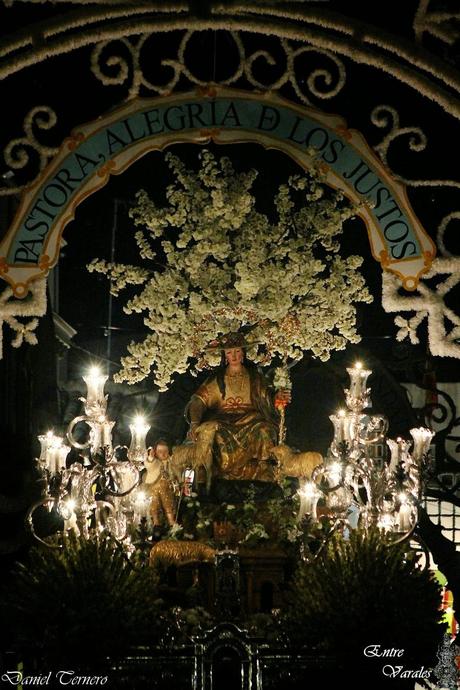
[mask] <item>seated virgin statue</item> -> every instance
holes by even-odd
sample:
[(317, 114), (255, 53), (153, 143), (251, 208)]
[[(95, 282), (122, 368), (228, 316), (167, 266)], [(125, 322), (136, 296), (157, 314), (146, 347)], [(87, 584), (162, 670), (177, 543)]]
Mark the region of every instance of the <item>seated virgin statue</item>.
[[(192, 397), (186, 409), (190, 425), (188, 438), (195, 442), (205, 424), (212, 424), (217, 427), (215, 433), (211, 435), (213, 458), (213, 475), (225, 479), (275, 481), (273, 462), (270, 458), (271, 450), (277, 443), (277, 415), (272, 397), (265, 378), (258, 370), (256, 366), (246, 361), (246, 350), (248, 346), (242, 333), (231, 333), (221, 338), (217, 346), (222, 351), (222, 359), (220, 368), (202, 384)], [(276, 395), (287, 401), (290, 401), (290, 391), (279, 391)]]

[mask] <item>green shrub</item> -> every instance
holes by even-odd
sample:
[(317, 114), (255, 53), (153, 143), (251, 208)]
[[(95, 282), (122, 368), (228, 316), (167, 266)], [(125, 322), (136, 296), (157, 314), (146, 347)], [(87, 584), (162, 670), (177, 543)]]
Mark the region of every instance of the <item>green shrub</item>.
[(3, 620), (9, 621), (13, 649), (24, 655), (29, 655), (52, 667), (65, 668), (68, 663), (81, 667), (100, 667), (109, 657), (113, 659), (127, 651), (130, 646), (148, 641), (154, 643), (159, 639), (161, 622), (161, 602), (158, 598), (156, 578), (151, 569), (135, 569), (118, 543), (107, 539), (89, 540), (69, 538), (61, 550), (35, 548), (31, 550), (28, 565), (20, 564), (14, 573), (3, 604)]
[(366, 533), (356, 530), (351, 532), (350, 539), (345, 541), (341, 536), (334, 537), (316, 560), (308, 564), (303, 562), (298, 568), (289, 597), (289, 606), (283, 619), (291, 638), (297, 643), (311, 645), (334, 655), (342, 666), (349, 668), (374, 667), (380, 671), (386, 659), (367, 659), (362, 652), (366, 646), (379, 644), (383, 648), (405, 649), (402, 658), (386, 662), (402, 664), (408, 668), (434, 665), (437, 648), (444, 630), (439, 609), (441, 598), (440, 588), (429, 571), (422, 571), (418, 566), (414, 552), (406, 552), (407, 545), (390, 545), (385, 536), (377, 530)]

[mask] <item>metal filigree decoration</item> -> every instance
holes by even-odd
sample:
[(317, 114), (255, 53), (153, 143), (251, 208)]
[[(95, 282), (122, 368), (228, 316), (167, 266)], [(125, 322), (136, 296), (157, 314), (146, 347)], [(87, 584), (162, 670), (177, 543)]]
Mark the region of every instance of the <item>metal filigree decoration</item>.
[(415, 187), (449, 187), (460, 188), (460, 181), (447, 179), (434, 179), (428, 180), (422, 179), (416, 180), (405, 177), (393, 169), (388, 162), (388, 151), (391, 145), (400, 137), (409, 137), (409, 150), (416, 153), (422, 152), (427, 148), (428, 138), (421, 128), (415, 126), (403, 127), (400, 126), (400, 117), (398, 112), (394, 107), (382, 104), (373, 109), (371, 113), (371, 121), (376, 127), (383, 128), (390, 127), (390, 131), (386, 134), (379, 144), (375, 145), (374, 149), (378, 154), (383, 162), (388, 168), (394, 177), (408, 186)]
[[(445, 235), (451, 222), (460, 220), (460, 211), (455, 211), (446, 215), (439, 224), (437, 230), (437, 235), (436, 239), (438, 248), (441, 254), (446, 257), (450, 257), (454, 255), (446, 247)], [(460, 187), (460, 183), (456, 184)]]
[[(456, 45), (458, 13), (438, 9), (438, 0), (420, 0), (413, 22), (417, 45), (412, 45), (354, 17), (332, 15), (318, 7), (313, 13), (292, 5), (284, 7), (249, 2), (243, 5), (232, 5), (231, 11), (223, 4), (209, 4), (209, 15), (203, 21), (190, 13), (185, 4), (170, 2), (167, 12), (147, 4), (134, 4), (128, 8), (117, 3), (104, 3), (104, 9), (88, 6), (77, 21), (69, 15), (54, 17), (52, 25), (26, 28), (18, 35), (3, 39), (0, 63), (0, 78), (12, 75), (50, 58), (90, 46), (92, 50), (92, 72), (102, 85), (127, 87), (127, 100), (137, 97), (142, 91), (159, 95), (186, 88), (192, 84), (198, 87), (208, 84), (193, 61), (194, 44), (207, 30), (228, 43), (225, 65), (219, 65), (217, 83), (266, 91), (287, 91), (288, 96), (305, 104), (330, 99), (342, 93), (346, 80), (345, 60), (384, 72), (439, 106), (439, 112), (460, 119), (460, 80), (447, 59), (434, 55), (423, 43), (424, 36), (435, 36), (446, 49)], [(5, 159), (11, 170), (29, 170), (36, 158), (41, 171), (57, 150), (39, 142), (38, 131), (51, 129), (56, 123), (56, 113), (46, 105), (30, 110), (24, 121), (24, 135), (10, 141), (5, 150)], [(426, 150), (427, 138), (420, 126), (400, 126), (399, 113), (392, 106), (380, 106), (372, 111), (371, 120), (375, 126), (389, 129), (376, 149), (387, 165), (389, 147), (402, 137), (408, 138), (410, 152), (417, 153)], [(152, 57), (150, 49), (160, 34), (177, 42), (177, 49), (168, 42), (168, 56), (161, 59), (155, 73), (166, 75), (153, 81), (147, 76)], [(457, 180), (409, 180), (390, 169), (397, 179), (412, 187), (449, 188), (454, 190), (460, 186)], [(415, 321), (410, 324), (408, 334), (413, 333), (430, 311), (429, 322), (433, 322), (433, 314), (444, 302), (442, 292), (430, 290), (431, 300), (436, 294), (437, 306), (417, 308)], [(444, 240), (447, 228), (460, 218), (460, 211), (453, 210), (442, 219), (437, 230), (437, 238), (441, 254), (449, 256)], [(449, 355), (459, 357), (456, 330), (459, 317), (451, 311), (454, 333), (432, 336), (434, 343), (449, 340)], [(0, 189), (0, 195), (17, 194), (23, 187), (8, 184)], [(274, 75), (265, 83), (260, 74), (264, 71)], [(86, 0), (72, 0), (77, 4), (86, 4)], [(208, 66), (216, 59), (210, 53)], [(432, 354), (438, 354), (443, 348), (437, 347)], [(254, 49), (254, 36), (260, 41)]]
[[(3, 348), (3, 326), (7, 324), (15, 334), (14, 338), (12, 342), (13, 347), (19, 347), (25, 342), (33, 345), (37, 343), (37, 337), (34, 331), (38, 324), (38, 318), (30, 318), (27, 320), (28, 317), (42, 317), (46, 312), (46, 279), (42, 278), (37, 280), (30, 285), (30, 294), (27, 299), (21, 300), (14, 298), (12, 289), (8, 287), (0, 293), (0, 359), (2, 358)], [(24, 322), (19, 321), (17, 317), (24, 317)]]
[[(433, 355), (460, 358), (460, 317), (446, 303), (446, 295), (460, 283), (460, 257), (436, 258), (429, 272), (421, 278), (416, 292), (400, 294), (401, 285), (397, 278), (387, 272), (383, 272), (382, 304), (386, 312), (416, 312), (413, 317), (406, 319), (401, 316), (396, 316), (395, 323), (399, 328), (396, 337), (399, 341), (409, 338), (412, 344), (417, 344), (419, 340), (417, 329), (423, 321), (427, 319), (429, 348)], [(439, 275), (445, 279), (438, 280)]]
[[(414, 152), (418, 152), (422, 151), (426, 148), (427, 138), (423, 131), (418, 127), (400, 127), (400, 119), (398, 111), (393, 106), (383, 104), (374, 108), (371, 113), (371, 121), (376, 127), (383, 128), (390, 127), (390, 131), (386, 134), (380, 143), (374, 146), (374, 149), (379, 155), (384, 164), (389, 167), (387, 156), (390, 145), (398, 138), (402, 136), (409, 136), (409, 149)], [(398, 179), (410, 184), (413, 181), (408, 181), (399, 175), (397, 175)]]
[(432, 481), (425, 495), (441, 500), (448, 501), (458, 506), (460, 505), (458, 494), (460, 487), (460, 423), (454, 399), (443, 390), (420, 386), (434, 398), (431, 402), (427, 402), (421, 412), (422, 422), (430, 426), (435, 432), (433, 443), (435, 447), (436, 465), (436, 485)]
[[(306, 105), (311, 105), (307, 92), (320, 99), (332, 98), (340, 92), (346, 81), (346, 73), (344, 63), (329, 50), (308, 46), (296, 46), (285, 39), (278, 39), (277, 44), (283, 57), (275, 57), (274, 51), (262, 50), (251, 51), (244, 43), (245, 33), (234, 31), (225, 31), (225, 36), (230, 37), (236, 50), (237, 58), (228, 77), (215, 80), (218, 85), (235, 85), (243, 76), (252, 87), (265, 91), (279, 90), (287, 84), (291, 84), (299, 100)], [(170, 78), (162, 84), (152, 82), (146, 77), (142, 60), (142, 51), (147, 41), (153, 38), (153, 34), (144, 34), (132, 40), (125, 39), (104, 41), (94, 48), (91, 60), (91, 68), (95, 76), (105, 85), (130, 86), (126, 100), (139, 96), (141, 87), (160, 95), (169, 93), (176, 88), (181, 77), (185, 77), (189, 83), (199, 86), (208, 86), (209, 80), (200, 79), (196, 72), (196, 67), (188, 57), (190, 45), (200, 32), (190, 30), (185, 32), (179, 44), (176, 59), (162, 59), (159, 65), (172, 71)], [(303, 74), (301, 80), (296, 73), (295, 62), (300, 56), (306, 54), (315, 54), (327, 58), (332, 64), (331, 68), (312, 68), (308, 75)], [(268, 83), (261, 82), (256, 76), (257, 65), (262, 62), (272, 68), (277, 67), (280, 73), (276, 79)], [(120, 54), (110, 53), (110, 50), (120, 50), (120, 44), (128, 51), (131, 62)], [(116, 73), (109, 75), (104, 73), (104, 68), (109, 68)]]
[(445, 7), (445, 3), (439, 3), (436, 9), (433, 8), (437, 3), (429, 0), (419, 0), (419, 5), (415, 15), (413, 24), (416, 40), (421, 43), (425, 34), (434, 37), (439, 40), (448, 45), (453, 45), (458, 39), (458, 22), (460, 19), (460, 12), (456, 12), (448, 11)]
[[(382, 305), (387, 312), (404, 311), (416, 311), (415, 315), (409, 319), (397, 315), (395, 322), (399, 329), (396, 338), (400, 341), (408, 338), (413, 345), (419, 343), (418, 328), (424, 320), (428, 318), (428, 331), (430, 350), (433, 355), (460, 358), (460, 316), (445, 304), (446, 295), (460, 282), (460, 258), (452, 256), (446, 246), (445, 235), (451, 222), (460, 220), (460, 211), (454, 211), (443, 217), (437, 228), (437, 247), (446, 259), (439, 258), (434, 262), (430, 271), (421, 280), (416, 294), (400, 293), (400, 283), (384, 273)], [(399, 137), (409, 137), (409, 149), (416, 153), (426, 150), (427, 138), (421, 128), (413, 126), (401, 128), (399, 114), (395, 108), (387, 105), (380, 105), (371, 112), (371, 122), (379, 128), (390, 128), (381, 142), (374, 147), (384, 163), (398, 180), (411, 187), (426, 187), (439, 188), (443, 187), (460, 188), (460, 181), (439, 179), (423, 180), (413, 180), (402, 176), (392, 169), (388, 162), (388, 149)], [(448, 276), (442, 282), (432, 280), (440, 275)], [(446, 321), (452, 325), (446, 328)]]
[[(48, 146), (40, 142), (35, 134), (35, 130), (49, 130), (55, 126), (57, 122), (57, 116), (54, 110), (47, 106), (36, 106), (30, 110), (24, 119), (23, 125), (24, 135), (18, 138), (12, 139), (5, 148), (3, 154), (6, 163), (13, 171), (22, 170), (31, 163), (31, 153), (35, 152), (38, 160), (39, 172), (43, 170), (51, 158), (58, 153), (58, 148)], [(20, 192), (24, 186), (10, 186), (5, 188), (0, 188), (0, 195), (14, 194)]]

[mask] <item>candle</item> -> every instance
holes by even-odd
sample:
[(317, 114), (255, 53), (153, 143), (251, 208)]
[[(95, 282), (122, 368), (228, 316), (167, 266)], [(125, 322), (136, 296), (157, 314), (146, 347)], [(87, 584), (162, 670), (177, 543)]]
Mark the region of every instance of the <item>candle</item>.
[(67, 446), (61, 443), (61, 444), (56, 450), (56, 471), (64, 470), (66, 467), (66, 462), (67, 456), (70, 451), (70, 447)]
[(297, 522), (300, 522), (307, 513), (315, 521), (317, 517), (316, 510), (319, 495), (315, 482), (309, 481), (304, 483), (298, 493), (300, 497), (300, 503), (299, 512), (297, 516)]
[(66, 458), (70, 448), (64, 445), (62, 437), (54, 436), (54, 433), (53, 436), (49, 438), (49, 444), (46, 453), (46, 466), (51, 474), (55, 474), (65, 467)]
[(105, 420), (102, 425), (102, 446), (107, 448), (110, 455), (112, 451), (112, 430), (115, 423), (114, 421), (109, 421)]
[(87, 392), (85, 402), (85, 412), (87, 416), (92, 417), (105, 415), (106, 407), (106, 398), (104, 395), (104, 386), (109, 376), (101, 374), (101, 373), (98, 367), (92, 367), (87, 375), (82, 377), (87, 386)]
[(147, 453), (146, 442), (146, 436), (150, 428), (150, 427), (146, 422), (143, 416), (139, 415), (134, 419), (134, 423), (130, 425), (131, 437), (131, 442), (128, 454), (131, 461), (138, 462), (144, 462)]
[(345, 439), (345, 428), (350, 426), (346, 424), (347, 416), (344, 410), (339, 410), (336, 415), (330, 415), (329, 418), (332, 422), (334, 426), (334, 439), (336, 443), (342, 443)]
[(49, 431), (44, 435), (38, 435), (38, 439), (41, 445), (41, 450), (39, 459), (42, 463), (46, 462), (47, 452), (51, 444), (54, 435), (53, 431)]
[(407, 532), (411, 527), (411, 508), (406, 502), (402, 502), (399, 511), (398, 519), (399, 521), (399, 532)]
[(421, 427), (411, 429), (410, 432), (413, 438), (414, 444), (412, 455), (416, 461), (420, 461), (423, 457), (428, 451), (433, 437), (434, 436), (434, 432), (426, 428)]
[(144, 491), (138, 490), (136, 493), (134, 501), (134, 516), (136, 521), (139, 522), (143, 517), (147, 517), (150, 500), (150, 497), (146, 495)]
[(391, 458), (389, 466), (389, 470), (390, 474), (395, 471), (399, 463), (400, 448), (398, 443), (392, 439), (387, 439), (387, 445), (389, 446), (391, 454)]
[(361, 398), (366, 396), (367, 392), (367, 378), (373, 372), (363, 369), (361, 363), (357, 361), (353, 368), (347, 368), (347, 371), (350, 377), (350, 382), (349, 395), (354, 398)]

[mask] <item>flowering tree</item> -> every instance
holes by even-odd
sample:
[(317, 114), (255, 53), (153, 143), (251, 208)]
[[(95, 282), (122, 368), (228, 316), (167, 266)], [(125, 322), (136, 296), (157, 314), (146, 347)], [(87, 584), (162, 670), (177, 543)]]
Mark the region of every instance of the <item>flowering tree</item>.
[(372, 299), (358, 270), (363, 260), (360, 256), (340, 257), (339, 239), (345, 221), (357, 212), (340, 192), (325, 186), (319, 167), (315, 166), (306, 174), (293, 176), (280, 186), (274, 200), (274, 221), (258, 211), (251, 188), (258, 172), (236, 172), (228, 158), (217, 159), (206, 149), (200, 155), (200, 168), (196, 171), (187, 169), (177, 157), (168, 153), (165, 157), (176, 179), (166, 190), (167, 205), (159, 208), (142, 189), (137, 193), (137, 205), (129, 212), (136, 226), (142, 227), (135, 235), (144, 266), (113, 264), (95, 259), (88, 268), (105, 274), (111, 279), (113, 295), (129, 284), (142, 285), (141, 291), (124, 306), (126, 313), (145, 313), (144, 323), (149, 332), (141, 342), (131, 344), (116, 379), (135, 383), (151, 373), (161, 390), (165, 390), (174, 373), (195, 372), (215, 363), (216, 354), (206, 349), (210, 342), (227, 332), (246, 328), (257, 345), (251, 352), (251, 360), (266, 362), (279, 355), (284, 361), (300, 359), (305, 350), (324, 360), (329, 359), (330, 353), (360, 339), (356, 329), (356, 302), (368, 302)]

